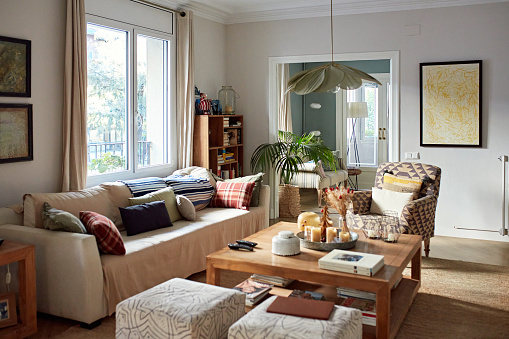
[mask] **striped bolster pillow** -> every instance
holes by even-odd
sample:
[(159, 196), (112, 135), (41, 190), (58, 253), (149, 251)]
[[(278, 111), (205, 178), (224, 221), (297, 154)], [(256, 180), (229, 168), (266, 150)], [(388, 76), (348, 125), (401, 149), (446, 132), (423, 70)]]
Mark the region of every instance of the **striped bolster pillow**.
[(163, 179), (165, 183), (173, 188), (175, 195), (183, 195), (191, 201), (197, 211), (206, 207), (209, 203), (214, 192), (214, 188), (207, 179), (187, 176), (171, 175)]
[(150, 177), (144, 178), (139, 179), (119, 181), (126, 185), (130, 190), (134, 197), (139, 197), (149, 193), (163, 189), (167, 187), (164, 179), (157, 177)]

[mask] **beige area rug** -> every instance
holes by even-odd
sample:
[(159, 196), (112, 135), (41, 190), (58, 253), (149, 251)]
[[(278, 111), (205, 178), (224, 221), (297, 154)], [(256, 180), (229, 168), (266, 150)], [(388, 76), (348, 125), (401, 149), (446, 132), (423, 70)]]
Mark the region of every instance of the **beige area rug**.
[[(397, 335), (397, 339), (418, 338), (508, 338), (509, 330), (509, 267), (487, 265), (432, 258), (423, 258), (422, 269), (422, 286)], [(103, 320), (103, 324), (92, 330), (83, 329), (78, 326), (70, 328), (55, 338), (64, 339), (115, 338), (115, 317), (110, 317)], [(221, 274), (221, 284), (225, 287), (233, 287), (250, 275), (244, 273), (225, 271)], [(188, 278), (192, 280), (205, 282), (205, 272), (200, 272)]]

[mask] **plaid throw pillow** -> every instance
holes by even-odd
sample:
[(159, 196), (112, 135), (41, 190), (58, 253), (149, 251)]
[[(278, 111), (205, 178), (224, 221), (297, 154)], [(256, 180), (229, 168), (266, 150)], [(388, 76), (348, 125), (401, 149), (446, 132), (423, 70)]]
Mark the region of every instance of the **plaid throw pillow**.
[(228, 207), (245, 210), (249, 210), (249, 207), (255, 183), (255, 182), (236, 183), (232, 182), (217, 182), (216, 187), (216, 192), (212, 199), (210, 203), (210, 207)]
[(126, 252), (122, 238), (115, 224), (108, 218), (98, 213), (90, 211), (80, 211), (80, 219), (89, 233), (95, 236), (99, 250), (103, 253), (108, 254), (121, 255), (125, 255)]

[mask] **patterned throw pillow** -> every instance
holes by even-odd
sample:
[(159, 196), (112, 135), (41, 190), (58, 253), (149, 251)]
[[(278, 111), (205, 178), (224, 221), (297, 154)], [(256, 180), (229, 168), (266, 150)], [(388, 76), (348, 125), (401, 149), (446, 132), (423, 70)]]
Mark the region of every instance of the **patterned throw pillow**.
[(229, 182), (239, 183), (246, 182), (255, 182), (255, 184), (250, 204), (250, 207), (257, 207), (259, 206), (260, 194), (264, 173), (260, 171), (260, 173), (252, 175), (230, 179), (225, 179), (227, 180), (220, 178), (216, 179), (216, 182), (220, 181)]
[(171, 175), (163, 179), (167, 185), (173, 188), (175, 195), (183, 195), (191, 201), (197, 211), (206, 207), (209, 203), (214, 193), (214, 188), (207, 179), (186, 176)]
[(389, 173), (385, 173), (383, 180), (382, 189), (396, 192), (405, 193), (413, 193), (413, 199), (417, 199), (422, 184), (422, 180), (418, 179), (408, 178), (410, 177), (404, 177), (393, 175)]
[(210, 203), (210, 207), (227, 207), (245, 210), (249, 210), (249, 207), (255, 182), (236, 183), (228, 182), (217, 182), (216, 187), (216, 193), (213, 197)]
[(139, 197), (151, 192), (157, 191), (166, 188), (167, 186), (163, 178), (153, 177), (147, 177), (149, 178), (144, 178), (131, 180), (127, 180), (121, 181), (123, 183), (129, 188), (134, 197)]
[(83, 223), (89, 234), (91, 234), (95, 236), (99, 250), (105, 254), (124, 255), (126, 252), (122, 238), (115, 224), (108, 218), (98, 213), (90, 211), (80, 211), (80, 219)]

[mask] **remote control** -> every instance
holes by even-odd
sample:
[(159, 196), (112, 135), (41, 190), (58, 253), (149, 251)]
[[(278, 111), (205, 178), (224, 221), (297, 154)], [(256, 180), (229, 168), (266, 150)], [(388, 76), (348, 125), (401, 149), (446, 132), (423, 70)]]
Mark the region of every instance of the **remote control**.
[(243, 249), (251, 251), (253, 251), (253, 248), (249, 246), (241, 244), (237, 244), (231, 243), (227, 246), (231, 249), (238, 250)]
[(1, 246), (4, 241), (4, 239), (2, 238), (0, 238), (0, 244)]
[(250, 247), (254, 247), (257, 246), (257, 243), (249, 241), (243, 240), (237, 240), (235, 241), (239, 244), (246, 245)]

